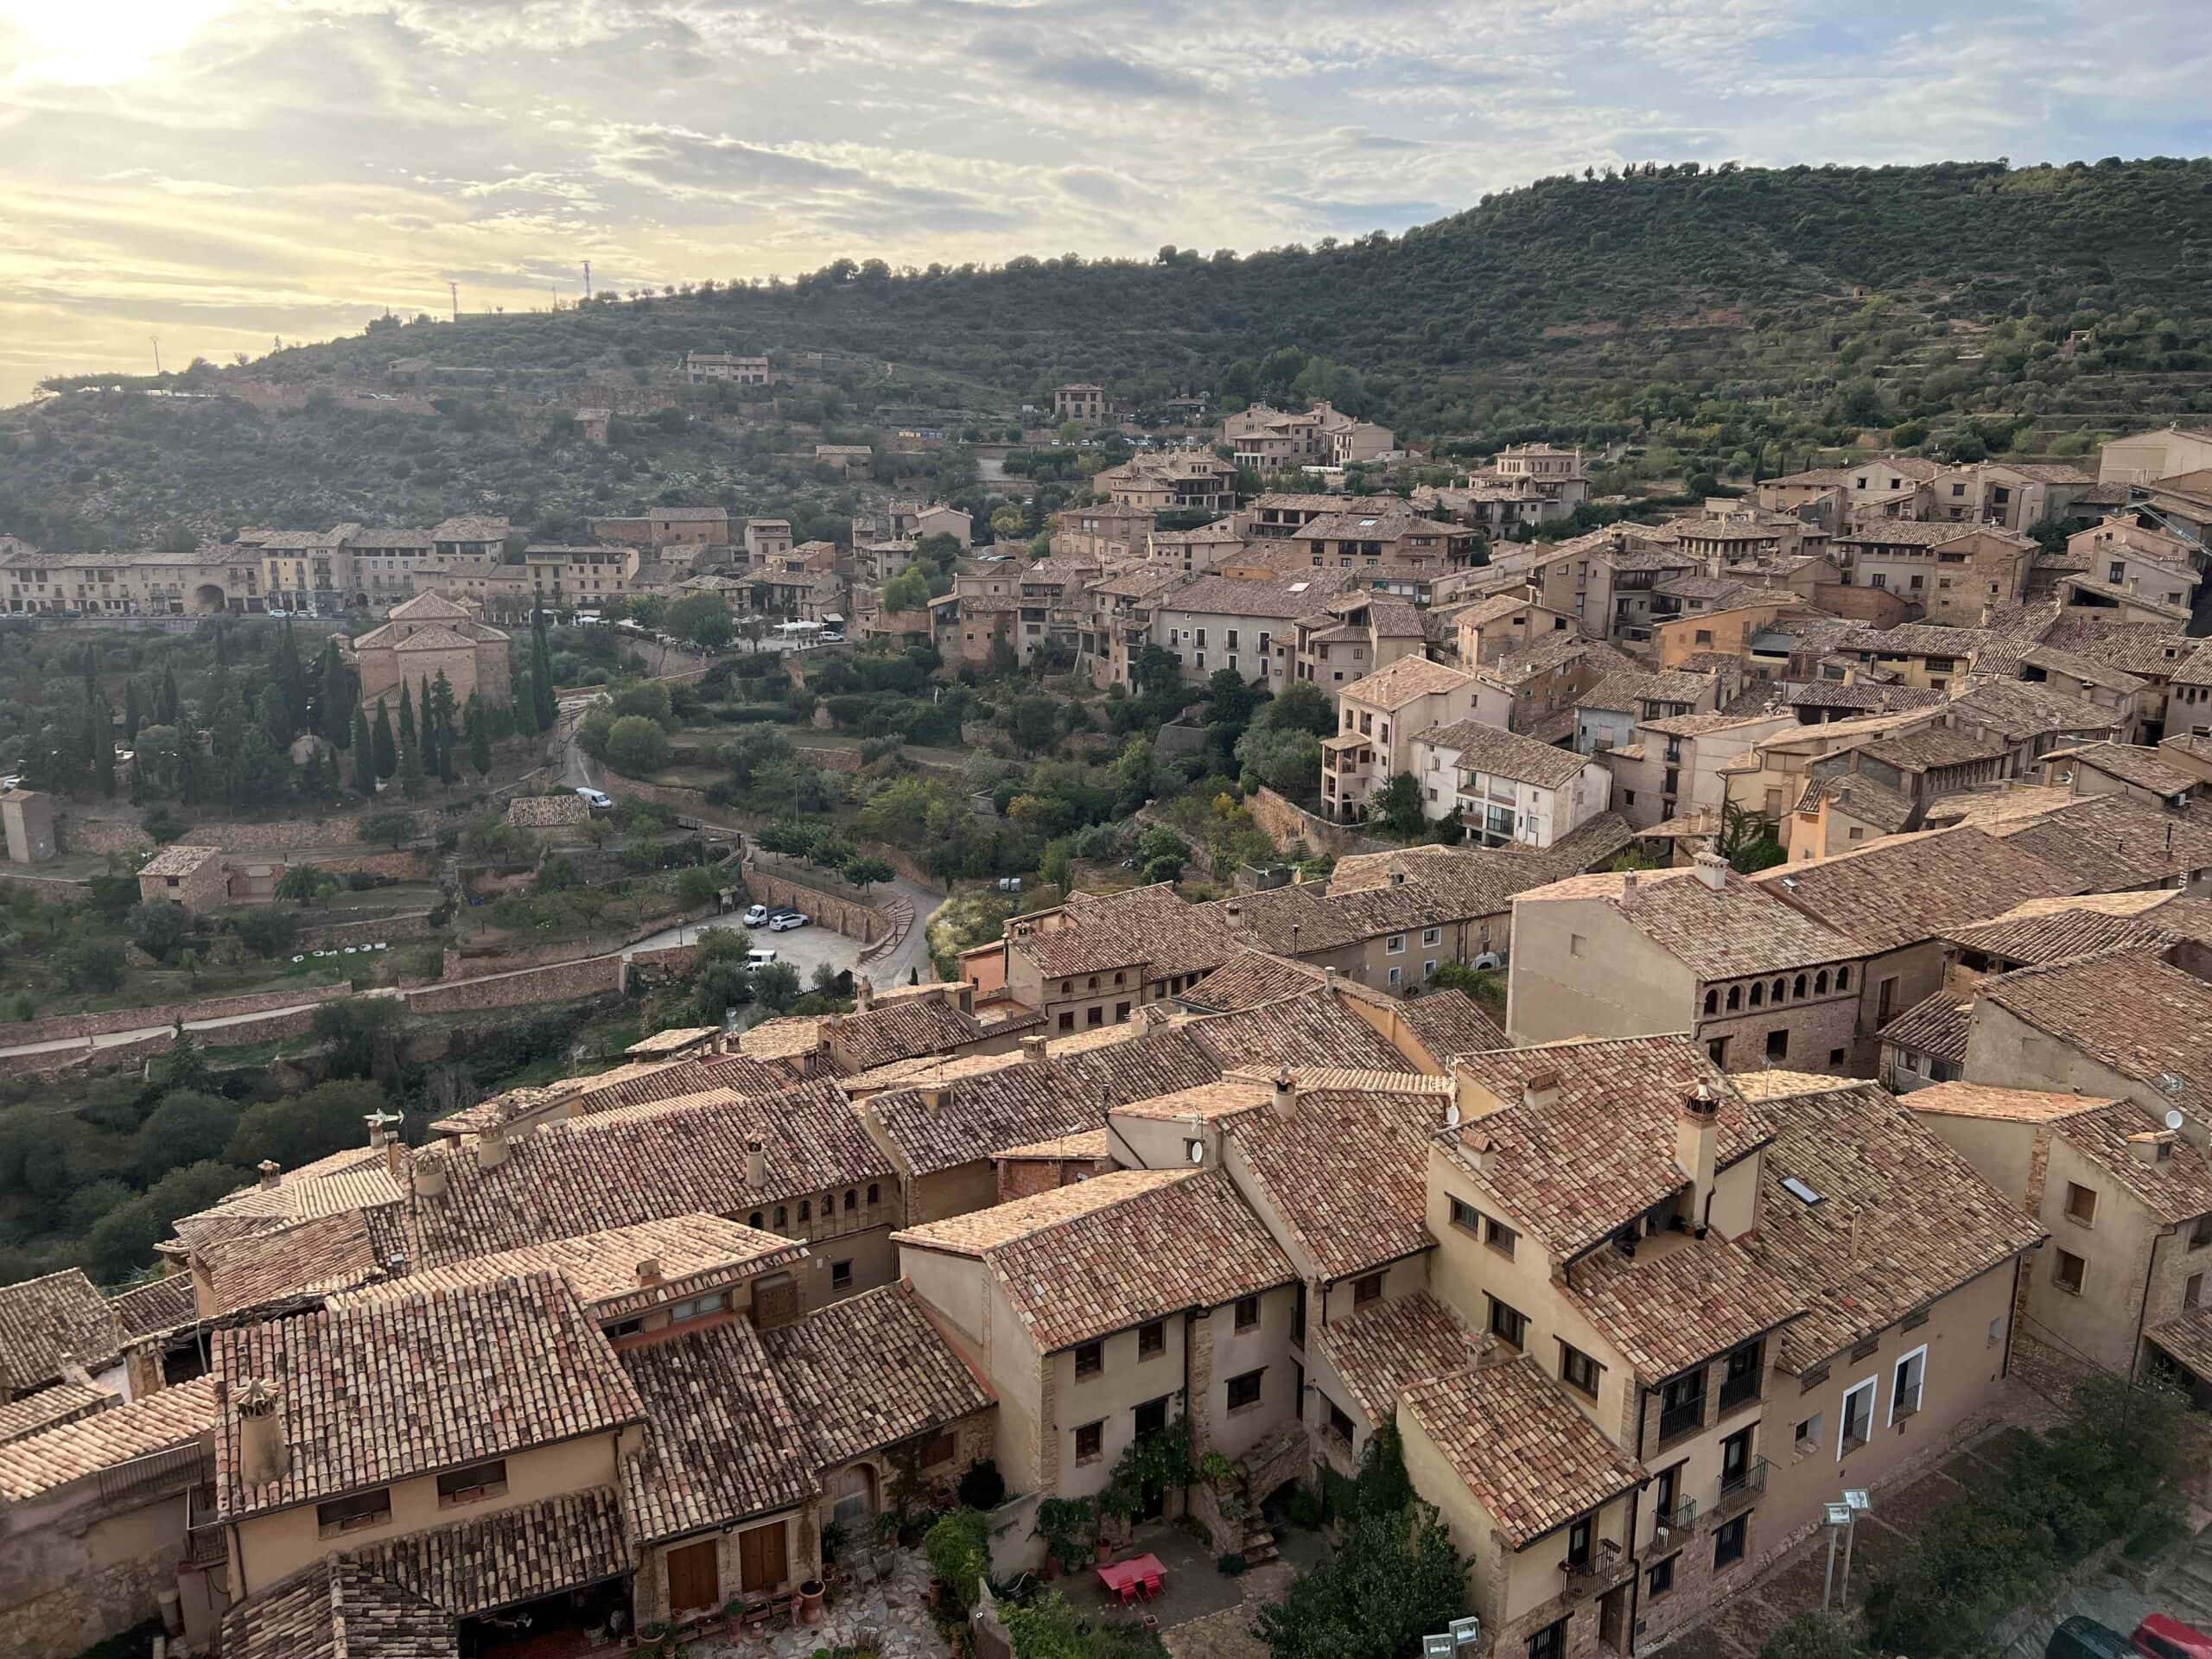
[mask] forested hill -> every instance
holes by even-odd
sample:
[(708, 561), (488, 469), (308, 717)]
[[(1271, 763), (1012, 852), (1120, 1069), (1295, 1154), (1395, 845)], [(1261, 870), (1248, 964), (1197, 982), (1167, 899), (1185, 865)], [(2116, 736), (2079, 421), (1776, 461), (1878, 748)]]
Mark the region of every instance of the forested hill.
[[(772, 459), (798, 426), (847, 435), (931, 418), (997, 429), (1014, 405), (1067, 379), (1095, 380), (1139, 408), (1194, 389), (1230, 402), (1325, 393), (1418, 437), (1631, 439), (1717, 463), (1777, 464), (1871, 426), (1949, 452), (2077, 453), (2092, 433), (2210, 409), (2212, 161), (2151, 161), (2011, 170), (1999, 162), (1902, 168), (1663, 169), (1616, 178), (1548, 180), (1410, 232), (1243, 256), (1166, 249), (1151, 262), (1011, 258), (1002, 267), (903, 272), (848, 260), (788, 284), (721, 285), (543, 314), (397, 324), (229, 369), (127, 384), (213, 391), (236, 378), (319, 389), (410, 386), (437, 401), (435, 416), (315, 404), (294, 413), (73, 391), (0, 418), (0, 531), (143, 535), (169, 521), (414, 522), (486, 504), (546, 522), (660, 499), (708, 499), (752, 510), (806, 483)], [(611, 454), (515, 418), (609, 380), (642, 382), (689, 350), (828, 353), (766, 405), (724, 395), (688, 423), (622, 423)]]

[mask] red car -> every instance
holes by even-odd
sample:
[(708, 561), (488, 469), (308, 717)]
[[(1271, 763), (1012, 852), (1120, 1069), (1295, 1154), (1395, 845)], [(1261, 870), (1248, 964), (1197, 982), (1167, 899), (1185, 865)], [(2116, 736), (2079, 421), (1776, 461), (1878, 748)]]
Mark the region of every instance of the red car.
[(2131, 1647), (2144, 1659), (2212, 1659), (2212, 1637), (2167, 1616), (2154, 1614), (2144, 1618), (2131, 1636)]

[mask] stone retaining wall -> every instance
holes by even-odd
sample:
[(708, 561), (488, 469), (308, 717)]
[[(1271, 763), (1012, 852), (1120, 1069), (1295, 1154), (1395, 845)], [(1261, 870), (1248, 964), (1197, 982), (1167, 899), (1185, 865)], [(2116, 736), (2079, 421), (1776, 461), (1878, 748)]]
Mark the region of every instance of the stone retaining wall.
[(430, 912), (422, 911), (346, 921), (332, 921), (303, 928), (300, 941), (302, 949), (342, 948), (346, 944), (411, 942), (433, 936), (437, 931), (429, 921)]
[(1333, 823), (1302, 808), (1264, 785), (1246, 798), (1245, 804), (1255, 823), (1273, 841), (1279, 853), (1288, 855), (1300, 852), (1340, 857), (1360, 852), (1382, 849), (1389, 844), (1360, 834), (1356, 825)]
[(156, 1026), (172, 1026), (180, 1019), (191, 1022), (322, 1001), (352, 995), (351, 986), (306, 987), (207, 1000), (200, 1002), (62, 1014), (34, 1020), (0, 1025), (0, 1047), (86, 1037)]
[[(892, 928), (890, 918), (870, 906), (840, 897), (765, 870), (749, 862), (745, 871), (747, 889), (753, 899), (773, 909), (786, 906), (801, 909), (821, 923), (866, 945), (888, 935)], [(761, 936), (772, 943), (772, 935)]]
[(618, 992), (623, 988), (625, 963), (618, 954), (563, 963), (454, 984), (433, 984), (403, 993), (410, 1011), (419, 1014), (461, 1011), (571, 1001), (603, 992)]

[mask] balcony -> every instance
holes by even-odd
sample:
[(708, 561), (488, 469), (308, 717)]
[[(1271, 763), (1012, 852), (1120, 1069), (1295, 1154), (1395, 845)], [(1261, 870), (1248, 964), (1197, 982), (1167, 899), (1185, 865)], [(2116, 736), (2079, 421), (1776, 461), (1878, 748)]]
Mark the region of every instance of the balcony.
[(1696, 1398), (1682, 1402), (1672, 1408), (1662, 1408), (1658, 1422), (1658, 1439), (1662, 1445), (1703, 1427), (1705, 1402), (1701, 1394)]
[(1752, 1459), (1744, 1468), (1722, 1477), (1717, 1485), (1715, 1500), (1709, 1512), (1709, 1517), (1717, 1524), (1751, 1506), (1764, 1492), (1769, 1464), (1764, 1457)]
[(1699, 1505), (1694, 1498), (1681, 1498), (1671, 1510), (1656, 1511), (1653, 1519), (1655, 1543), (1678, 1535), (1686, 1535), (1694, 1529), (1699, 1515)]
[(1567, 1596), (1586, 1595), (1608, 1586), (1620, 1576), (1628, 1560), (1620, 1541), (1609, 1539), (1598, 1541), (1590, 1554), (1580, 1561), (1571, 1559), (1561, 1560), (1562, 1594)]
[(1757, 1402), (1761, 1396), (1762, 1370), (1755, 1366), (1745, 1375), (1726, 1378), (1718, 1394), (1718, 1407), (1720, 1413), (1726, 1414), (1745, 1404)]

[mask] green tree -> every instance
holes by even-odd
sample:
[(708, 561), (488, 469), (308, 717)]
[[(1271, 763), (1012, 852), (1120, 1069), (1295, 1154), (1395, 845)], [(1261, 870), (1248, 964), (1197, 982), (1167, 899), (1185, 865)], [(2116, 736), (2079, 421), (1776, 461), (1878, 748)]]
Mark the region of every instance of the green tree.
[(226, 925), (245, 948), (265, 959), (274, 960), (294, 954), (299, 939), (300, 925), (297, 913), (272, 906), (234, 912), (226, 918)]
[(190, 937), (193, 925), (189, 914), (180, 906), (160, 900), (134, 906), (127, 923), (131, 942), (150, 957), (166, 962)]
[(751, 987), (753, 996), (765, 1007), (777, 1014), (787, 1012), (800, 993), (801, 984), (797, 970), (790, 964), (779, 961), (765, 964), (753, 972)]
[[(226, 1161), (250, 1169), (268, 1160), (290, 1169), (364, 1142), (365, 1116), (389, 1109), (384, 1090), (371, 1082), (348, 1079), (324, 1083), (294, 1096), (248, 1106), (241, 1114), (226, 1154)], [(324, 1003), (322, 1008), (346, 1006)]]
[(1715, 842), (1715, 849), (1739, 874), (1751, 874), (1786, 861), (1787, 855), (1770, 820), (1732, 801), (1723, 801), (1721, 830)]
[(362, 1078), (391, 1071), (397, 1042), (405, 1006), (397, 997), (358, 995), (315, 1006), (310, 1030), (315, 1040), (327, 1047), (328, 1068), (335, 1077)]
[(1255, 780), (1294, 799), (1309, 799), (1319, 791), (1322, 753), (1319, 738), (1300, 727), (1271, 728), (1256, 722), (1238, 740), (1234, 751), (1248, 786)]
[(1425, 824), (1420, 785), (1412, 773), (1402, 772), (1392, 776), (1376, 791), (1373, 801), (1373, 810), (1385, 829), (1402, 839), (1419, 834)]
[(238, 1186), (245, 1177), (240, 1167), (211, 1160), (173, 1168), (144, 1193), (104, 1215), (87, 1233), (84, 1249), (86, 1270), (102, 1283), (124, 1282), (152, 1260), (156, 1245), (172, 1235), (176, 1218), (208, 1208)]
[(276, 896), (298, 905), (302, 908), (326, 899), (340, 886), (335, 877), (313, 865), (300, 864), (288, 867), (277, 880), (275, 890)]
[(666, 631), (706, 651), (715, 651), (729, 643), (734, 632), (727, 604), (715, 594), (694, 594), (669, 607), (665, 622)]
[(373, 799), (376, 793), (377, 772), (374, 746), (365, 710), (358, 705), (352, 710), (351, 747), (354, 791), (365, 798)]
[(1051, 698), (1040, 694), (1030, 694), (1016, 698), (1009, 713), (1008, 729), (1017, 743), (1027, 753), (1037, 753), (1051, 747), (1058, 734), (1059, 706)]
[(865, 893), (874, 885), (893, 880), (896, 873), (893, 866), (880, 857), (863, 855), (853, 857), (843, 864), (842, 874), (845, 879)]
[(531, 633), (532, 639), (530, 683), (535, 728), (541, 732), (551, 729), (557, 717), (557, 699), (556, 696), (550, 643), (542, 601), (534, 601)]
[(236, 1129), (240, 1110), (236, 1103), (219, 1096), (195, 1089), (178, 1089), (163, 1095), (140, 1127), (137, 1139), (138, 1167), (142, 1179), (150, 1184), (178, 1166), (220, 1158)]
[(607, 734), (606, 758), (609, 765), (628, 776), (638, 777), (660, 771), (669, 765), (672, 753), (666, 733), (654, 721), (639, 715), (628, 715), (613, 721)]
[(121, 947), (111, 940), (87, 938), (66, 947), (54, 957), (54, 965), (64, 984), (71, 988), (102, 992), (116, 990), (123, 984), (128, 969)]
[(361, 728), (354, 675), (343, 660), (334, 636), (327, 640), (319, 669), (318, 728), (322, 736), (335, 747), (344, 750), (352, 745)]
[(395, 850), (419, 833), (415, 814), (405, 810), (394, 809), (365, 814), (359, 820), (357, 832), (365, 842), (387, 845)]
[(1320, 738), (1332, 734), (1337, 728), (1336, 714), (1325, 692), (1311, 681), (1293, 681), (1262, 709), (1255, 723), (1267, 731), (1302, 730)]
[(386, 702), (381, 695), (377, 698), (375, 720), (372, 741), (376, 777), (379, 781), (390, 780), (397, 770), (397, 752)]
[(481, 779), (487, 778), (493, 766), (488, 715), (476, 694), (472, 693), (467, 703), (465, 716), (471, 766)]
[(1866, 1659), (1866, 1651), (1853, 1637), (1848, 1620), (1843, 1617), (1808, 1611), (1793, 1617), (1773, 1631), (1760, 1648), (1758, 1659)]

